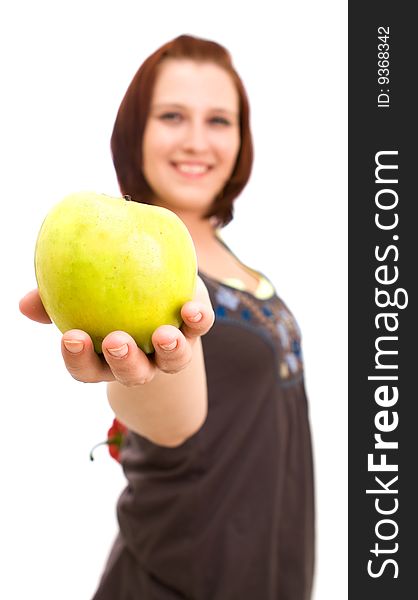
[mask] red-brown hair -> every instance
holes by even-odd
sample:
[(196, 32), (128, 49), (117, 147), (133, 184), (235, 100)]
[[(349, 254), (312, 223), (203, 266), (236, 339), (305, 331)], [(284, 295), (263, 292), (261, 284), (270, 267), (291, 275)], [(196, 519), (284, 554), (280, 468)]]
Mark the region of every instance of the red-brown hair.
[(250, 128), (249, 105), (246, 92), (242, 82), (233, 65), (229, 52), (218, 43), (187, 35), (181, 35), (161, 47), (146, 59), (136, 73), (127, 90), (119, 109), (111, 138), (111, 151), (119, 185), (122, 193), (130, 196), (132, 200), (149, 204), (153, 202), (153, 193), (142, 172), (142, 141), (151, 101), (154, 86), (158, 72), (158, 68), (162, 61), (169, 58), (178, 59), (190, 59), (201, 62), (212, 62), (226, 70), (232, 78), (238, 92), (240, 103), (240, 149), (232, 175), (221, 192), (216, 198), (205, 217), (216, 217), (220, 225), (225, 225), (233, 218), (233, 202), (245, 186), (250, 176), (253, 159), (253, 148)]

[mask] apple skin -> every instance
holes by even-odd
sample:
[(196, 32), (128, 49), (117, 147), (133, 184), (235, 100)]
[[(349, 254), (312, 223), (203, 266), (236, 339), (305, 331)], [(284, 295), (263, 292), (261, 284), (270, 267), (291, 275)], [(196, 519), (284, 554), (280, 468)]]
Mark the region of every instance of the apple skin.
[(112, 331), (120, 330), (128, 332), (145, 353), (153, 352), (151, 337), (157, 327), (164, 324), (180, 327), (182, 323), (180, 312), (182, 305), (193, 298), (197, 275), (197, 259), (192, 239), (185, 225), (176, 214), (165, 208), (135, 202), (92, 192), (80, 192), (69, 195), (51, 209), (40, 228), (35, 249), (35, 272), (41, 299), (50, 318), (62, 332), (72, 329), (81, 329), (90, 335), (97, 353), (102, 353), (102, 340)]

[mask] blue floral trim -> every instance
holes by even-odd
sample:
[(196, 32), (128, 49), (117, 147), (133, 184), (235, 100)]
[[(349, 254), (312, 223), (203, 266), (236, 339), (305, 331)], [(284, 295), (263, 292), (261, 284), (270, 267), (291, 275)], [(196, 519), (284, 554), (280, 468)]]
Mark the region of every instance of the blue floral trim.
[(303, 362), (300, 330), (295, 319), (281, 299), (276, 295), (266, 300), (258, 299), (250, 293), (224, 286), (220, 283), (211, 280), (211, 286), (215, 287), (214, 300), (214, 311), (217, 319), (235, 322), (251, 327), (263, 334), (263, 338), (267, 334), (272, 341), (277, 351), (279, 359), (278, 364), (278, 371), (280, 379), (287, 381), (294, 379), (299, 379), (303, 372)]

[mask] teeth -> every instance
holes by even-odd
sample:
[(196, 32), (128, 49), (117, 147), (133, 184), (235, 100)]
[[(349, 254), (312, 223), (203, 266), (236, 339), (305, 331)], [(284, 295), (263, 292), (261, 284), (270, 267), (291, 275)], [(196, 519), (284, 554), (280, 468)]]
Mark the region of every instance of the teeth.
[(178, 164), (176, 165), (178, 169), (182, 172), (190, 174), (201, 174), (207, 171), (208, 167), (204, 165), (200, 165), (186, 164), (182, 163), (184, 164)]

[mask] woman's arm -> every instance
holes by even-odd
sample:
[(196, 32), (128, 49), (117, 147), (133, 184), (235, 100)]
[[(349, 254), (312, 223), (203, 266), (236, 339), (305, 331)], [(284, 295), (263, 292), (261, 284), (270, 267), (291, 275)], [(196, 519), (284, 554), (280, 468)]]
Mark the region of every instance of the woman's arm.
[[(206, 376), (200, 336), (204, 335), (213, 324), (214, 316), (207, 290), (199, 277), (194, 300), (185, 304), (181, 311), (183, 323), (181, 330), (166, 324), (156, 329), (152, 337), (155, 353), (151, 358), (140, 350), (131, 336), (121, 331), (112, 332), (104, 340), (102, 346), (103, 355), (99, 356), (94, 350), (92, 340), (85, 331), (71, 330), (63, 334), (61, 350), (67, 369), (75, 379), (85, 382), (109, 381), (108, 398), (117, 418), (129, 428), (156, 443), (165, 446), (178, 446), (199, 429), (205, 420), (207, 408)], [(20, 302), (21, 312), (30, 318), (44, 323), (49, 321), (40, 301), (38, 291), (34, 290)]]
[(175, 373), (168, 373), (158, 370), (150, 382), (134, 387), (127, 387), (117, 382), (108, 383), (108, 396), (109, 402), (118, 419), (130, 429), (159, 445), (173, 447), (181, 444), (201, 427), (205, 420), (207, 412), (207, 393), (204, 361), (201, 340), (197, 339), (193, 346), (191, 360), (183, 369)]

